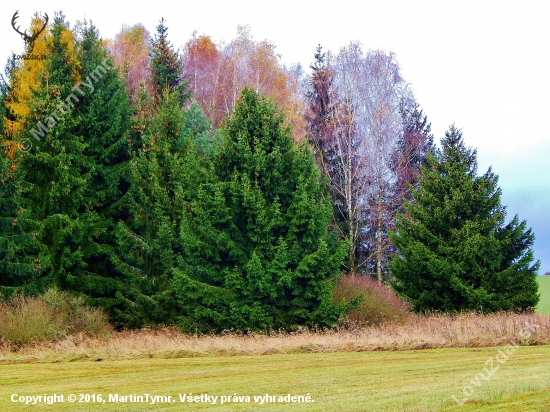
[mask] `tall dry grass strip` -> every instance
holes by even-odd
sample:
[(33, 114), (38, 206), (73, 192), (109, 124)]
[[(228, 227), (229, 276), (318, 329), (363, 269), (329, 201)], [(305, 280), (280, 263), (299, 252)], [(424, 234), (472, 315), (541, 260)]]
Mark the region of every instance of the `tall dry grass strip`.
[[(514, 340), (521, 345), (550, 345), (550, 314), (518, 314), (502, 313), (486, 315), (464, 314), (454, 317), (446, 315), (417, 316), (412, 314), (405, 324), (390, 323), (369, 327), (339, 330), (335, 328), (324, 331), (301, 330), (296, 332), (266, 335), (251, 333), (227, 333), (220, 336), (197, 336), (184, 334), (172, 328), (116, 332), (108, 337), (89, 338), (83, 334), (77, 334), (48, 342), (24, 345), (16, 351), (5, 345), (0, 350), (0, 363), (57, 362), (87, 360), (109, 360), (155, 358), (175, 358), (205, 356), (259, 355), (314, 352), (342, 352), (388, 350), (405, 350), (458, 347), (481, 347), (498, 346)], [(523, 338), (522, 332), (527, 325), (535, 325), (535, 329), (528, 338)]]

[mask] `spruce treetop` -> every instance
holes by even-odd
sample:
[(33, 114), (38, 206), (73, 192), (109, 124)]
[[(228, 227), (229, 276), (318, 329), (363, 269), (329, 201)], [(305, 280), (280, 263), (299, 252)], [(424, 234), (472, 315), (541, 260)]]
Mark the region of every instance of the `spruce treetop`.
[(157, 102), (161, 99), (163, 89), (177, 90), (181, 105), (190, 97), (187, 90), (187, 83), (184, 81), (182, 73), (183, 65), (177, 53), (167, 38), (168, 29), (164, 24), (164, 19), (163, 17), (156, 29), (157, 31), (152, 41), (151, 60), (150, 66), (152, 81)]

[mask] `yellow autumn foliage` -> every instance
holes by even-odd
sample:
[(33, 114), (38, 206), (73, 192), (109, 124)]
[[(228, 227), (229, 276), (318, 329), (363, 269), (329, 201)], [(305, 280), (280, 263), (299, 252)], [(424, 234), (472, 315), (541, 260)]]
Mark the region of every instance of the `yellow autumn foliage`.
[[(14, 158), (18, 143), (21, 138), (20, 134), (31, 111), (32, 91), (38, 88), (40, 81), (40, 76), (44, 73), (45, 69), (44, 60), (40, 58), (25, 59), (23, 58), (18, 60), (17, 65), (11, 74), (10, 83), (10, 91), (6, 99), (6, 106), (13, 120), (4, 117), (4, 123), (5, 135), (0, 137), (0, 141), (3, 141), (3, 145), (7, 148), (6, 153), (7, 157)], [(38, 56), (46, 56), (51, 50), (49, 26), (35, 39), (31, 55)], [(67, 28), (62, 32), (61, 41), (67, 44), (69, 52), (69, 59), (68, 64), (72, 64), (75, 68), (74, 75), (75, 83), (79, 81), (76, 69), (77, 65), (77, 58), (75, 48), (74, 33)], [(37, 16), (32, 19), (30, 30), (31, 33), (40, 30), (45, 22)], [(28, 52), (28, 46), (26, 52)]]

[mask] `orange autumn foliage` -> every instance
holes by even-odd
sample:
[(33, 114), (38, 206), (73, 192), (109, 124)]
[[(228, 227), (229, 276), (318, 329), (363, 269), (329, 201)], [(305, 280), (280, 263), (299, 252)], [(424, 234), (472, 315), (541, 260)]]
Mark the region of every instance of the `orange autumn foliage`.
[(120, 69), (125, 81), (130, 96), (134, 101), (142, 86), (149, 95), (153, 95), (153, 90), (148, 67), (149, 63), (151, 47), (151, 37), (149, 31), (140, 23), (130, 27), (125, 25), (112, 41), (108, 45), (113, 58), (114, 65)]
[(276, 51), (276, 46), (268, 40), (256, 41), (251, 37), (249, 26), (239, 26), (236, 38), (227, 44), (216, 45), (208, 35), (196, 36), (195, 32), (186, 45), (183, 54), (184, 74), (193, 95), (207, 116), (213, 120), (214, 127), (218, 127), (226, 116), (231, 113), (239, 93), (244, 86), (248, 86), (273, 100), (284, 115), (286, 124), (291, 126), (296, 142), (305, 141), (306, 125), (302, 115), (304, 108), (298, 93), (298, 79), (280, 62), (280, 56)]

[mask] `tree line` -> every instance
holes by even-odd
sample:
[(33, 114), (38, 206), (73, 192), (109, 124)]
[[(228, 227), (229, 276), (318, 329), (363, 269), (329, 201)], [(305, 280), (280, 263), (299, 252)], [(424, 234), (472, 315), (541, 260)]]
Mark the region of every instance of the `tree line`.
[[(45, 60), (9, 60), (1, 83), (0, 130), (3, 146), (0, 168), (0, 292), (5, 299), (18, 292), (36, 294), (51, 286), (83, 295), (90, 304), (104, 308), (115, 324), (126, 327), (173, 323), (188, 331), (261, 330), (307, 325), (331, 325), (338, 321), (356, 302), (333, 303), (332, 294), (339, 275), (345, 271), (375, 278), (394, 287), (419, 310), (530, 310), (538, 301), (532, 250), (534, 235), (517, 217), (506, 223), (496, 176), (491, 171), (477, 177), (475, 152), (464, 146), (460, 131), (452, 126), (437, 150), (427, 120), (402, 76), (394, 53), (363, 51), (360, 43), (351, 43), (336, 54), (317, 48), (309, 77), (298, 65), (288, 68), (281, 64), (273, 43), (254, 41), (247, 27), (240, 27), (236, 40), (216, 45), (209, 37), (193, 35), (180, 55), (169, 42), (167, 25), (161, 20), (152, 38), (142, 25), (126, 27), (111, 41), (102, 40), (95, 25), (85, 21), (72, 28), (60, 12), (46, 32), (36, 39), (33, 52), (46, 55)], [(43, 23), (36, 15), (30, 29)]]

